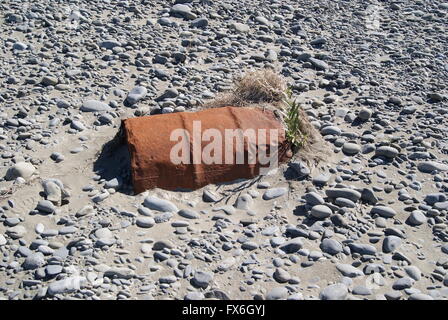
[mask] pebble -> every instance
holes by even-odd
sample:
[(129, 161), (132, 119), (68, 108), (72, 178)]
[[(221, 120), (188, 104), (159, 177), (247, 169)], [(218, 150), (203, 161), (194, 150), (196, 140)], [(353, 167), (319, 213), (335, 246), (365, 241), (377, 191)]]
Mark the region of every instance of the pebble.
[(177, 212), (178, 208), (171, 202), (167, 200), (161, 199), (154, 196), (150, 196), (145, 198), (144, 203), (145, 206), (150, 209), (163, 212)]
[(36, 209), (44, 213), (48, 213), (50, 214), (55, 212), (56, 208), (54, 204), (51, 201), (47, 200), (40, 200), (37, 205)]
[(394, 158), (398, 155), (399, 151), (395, 148), (387, 146), (381, 146), (375, 150), (375, 155), (378, 156), (383, 156), (387, 158)]
[(276, 268), (275, 272), (273, 273), (273, 277), (277, 282), (282, 283), (288, 282), (291, 278), (291, 275), (285, 270), (281, 268)]
[(357, 202), (361, 197), (361, 193), (355, 190), (350, 189), (346, 188), (333, 188), (325, 190), (326, 195), (330, 198), (345, 198), (350, 200), (354, 202)]
[(279, 246), (279, 249), (285, 252), (286, 253), (294, 253), (301, 249), (303, 245), (303, 243), (300, 239), (296, 238), (295, 238), (285, 242)]
[(332, 215), (332, 210), (328, 207), (325, 205), (315, 205), (317, 206), (313, 206), (310, 212), (310, 215), (318, 219), (324, 219)]
[(425, 223), (427, 220), (426, 216), (424, 215), (422, 211), (418, 210), (414, 210), (409, 216), (407, 220), (410, 225), (415, 226), (421, 225)]
[(205, 297), (203, 293), (202, 292), (192, 291), (194, 292), (189, 292), (185, 295), (184, 300), (203, 300)]
[(335, 255), (343, 251), (343, 247), (341, 243), (333, 239), (323, 239), (320, 246), (321, 250), (326, 253), (333, 255)]
[(49, 284), (47, 291), (48, 296), (53, 296), (58, 294), (71, 293), (81, 289), (82, 285), (84, 285), (87, 281), (85, 277), (79, 276), (72, 276), (61, 280), (55, 281)]
[(145, 87), (141, 86), (136, 86), (130, 91), (126, 99), (126, 101), (129, 105), (133, 105), (135, 104), (142, 99), (147, 95), (147, 90)]
[(155, 224), (155, 222), (153, 218), (149, 217), (140, 217), (136, 219), (136, 225), (142, 228), (150, 228), (154, 226)]
[(100, 101), (96, 100), (88, 100), (84, 102), (81, 107), (80, 110), (84, 112), (97, 112), (108, 111), (112, 109), (106, 104)]
[(399, 237), (391, 235), (392, 236), (386, 236), (383, 241), (382, 248), (383, 252), (386, 253), (390, 253), (394, 251), (398, 248), (400, 247), (402, 241), (401, 240)]
[(288, 295), (288, 289), (285, 287), (276, 287), (272, 289), (266, 294), (266, 300), (283, 300), (287, 299)]
[(33, 270), (38, 268), (44, 265), (45, 263), (45, 259), (43, 254), (39, 252), (38, 252), (27, 256), (23, 264), (23, 268), (26, 270)]
[(26, 228), (24, 226), (18, 225), (17, 226), (11, 227), (6, 230), (6, 234), (11, 238), (14, 239), (18, 239), (23, 237), (27, 232)]
[(189, 219), (197, 219), (201, 216), (197, 212), (189, 209), (182, 209), (178, 211), (178, 214), (182, 217)]
[(361, 150), (361, 148), (358, 144), (354, 143), (344, 143), (343, 147), (342, 149), (345, 154), (350, 155), (354, 155), (358, 154)]
[(284, 195), (288, 192), (288, 189), (286, 188), (270, 188), (272, 189), (268, 189), (263, 195), (263, 199), (266, 200), (271, 200), (280, 197)]
[(365, 121), (369, 120), (371, 118), (372, 114), (372, 110), (366, 108), (362, 108), (359, 113), (358, 116), (361, 119)]
[(421, 280), (422, 276), (421, 272), (419, 268), (415, 266), (408, 266), (404, 268), (405, 271), (410, 278), (416, 281), (417, 281)]
[(318, 193), (314, 192), (311, 192), (304, 195), (304, 198), (309, 205), (314, 206), (318, 205), (322, 205), (326, 202), (325, 201)]
[(408, 300), (433, 300), (435, 299), (431, 296), (426, 294), (420, 293), (415, 293), (411, 295), (410, 295)]
[(347, 264), (337, 264), (336, 267), (339, 272), (344, 276), (352, 278), (362, 276), (363, 274), (364, 273), (360, 270), (356, 268), (351, 265)]
[(206, 289), (211, 283), (213, 280), (213, 274), (209, 272), (205, 272), (199, 270), (195, 272), (193, 277), (192, 280), (192, 284), (200, 288)]
[(373, 207), (370, 212), (371, 215), (375, 215), (376, 214), (382, 217), (387, 218), (391, 218), (395, 216), (396, 215), (396, 211), (390, 207), (378, 205), (378, 206)]
[(8, 243), (7, 242), (7, 241), (5, 237), (1, 234), (0, 235), (0, 246), (2, 246)]
[(8, 169), (5, 176), (6, 180), (13, 180), (19, 178), (27, 179), (31, 177), (36, 170), (36, 169), (32, 164), (25, 162), (19, 162), (15, 164), (15, 165)]
[(341, 283), (330, 285), (329, 285), (322, 290), (320, 294), (320, 299), (323, 300), (344, 300), (346, 299), (348, 294), (348, 290), (347, 286)]
[(440, 163), (433, 161), (424, 161), (426, 162), (422, 162), (417, 165), (418, 170), (424, 173), (431, 173), (436, 170), (440, 172), (448, 171), (448, 165)]
[(251, 196), (247, 194), (245, 194), (238, 197), (234, 205), (235, 208), (242, 210), (248, 210), (253, 202), (253, 200)]
[(403, 290), (407, 288), (411, 288), (413, 286), (414, 280), (408, 277), (402, 277), (394, 282), (392, 287), (393, 287), (394, 290)]

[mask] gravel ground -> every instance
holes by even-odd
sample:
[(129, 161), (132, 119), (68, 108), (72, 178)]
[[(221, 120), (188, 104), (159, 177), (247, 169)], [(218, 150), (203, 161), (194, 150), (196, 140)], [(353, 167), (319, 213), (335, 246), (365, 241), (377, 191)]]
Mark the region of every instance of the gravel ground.
[[(4, 0), (0, 4), (0, 151), (0, 299), (278, 299), (301, 300), (328, 299), (446, 300), (448, 296), (448, 23), (448, 2), (428, 0), (390, 1), (308, 1), (202, 0), (152, 1), (76, 0), (72, 1)], [(126, 152), (121, 148), (108, 158), (102, 157), (101, 148), (117, 133), (121, 119), (149, 114), (194, 111), (221, 92), (231, 89), (235, 78), (247, 70), (272, 68), (285, 77), (314, 125), (322, 134), (329, 156), (314, 167), (297, 160), (260, 179), (206, 187), (192, 192), (173, 192), (157, 189), (133, 195), (126, 166)]]

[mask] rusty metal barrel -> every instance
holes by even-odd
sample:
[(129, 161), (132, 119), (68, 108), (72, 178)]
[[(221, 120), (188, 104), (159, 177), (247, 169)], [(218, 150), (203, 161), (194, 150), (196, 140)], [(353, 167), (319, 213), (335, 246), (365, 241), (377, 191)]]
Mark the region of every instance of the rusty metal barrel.
[[(275, 157), (272, 152), (274, 145), (278, 151), (275, 156), (278, 163), (285, 161), (290, 156), (289, 147), (282, 124), (278, 121), (272, 111), (246, 107), (223, 107), (208, 109), (196, 112), (184, 112), (155, 115), (133, 118), (123, 120), (122, 124), (128, 149), (130, 153), (132, 182), (135, 193), (140, 193), (146, 190), (158, 187), (166, 190), (187, 189), (193, 190), (209, 184), (215, 184), (229, 182), (239, 179), (250, 179), (260, 174), (260, 169), (266, 168), (266, 163), (262, 163), (260, 154), (263, 149), (266, 156)], [(243, 136), (243, 145), (238, 145), (237, 137), (253, 131), (256, 133), (254, 141), (249, 139), (250, 134)], [(213, 161), (196, 157), (198, 150), (202, 151), (201, 155), (211, 155)], [(267, 132), (277, 132), (277, 137), (272, 136)], [(265, 132), (265, 141), (259, 134)], [(228, 137), (228, 132), (234, 132), (233, 136)], [(210, 148), (210, 143), (215, 143), (214, 148)], [(228, 162), (226, 156), (234, 159)], [(208, 145), (209, 153), (204, 153)], [(221, 153), (221, 161), (218, 160)], [(253, 158), (255, 150), (255, 161)], [(217, 137), (221, 134), (222, 138)]]

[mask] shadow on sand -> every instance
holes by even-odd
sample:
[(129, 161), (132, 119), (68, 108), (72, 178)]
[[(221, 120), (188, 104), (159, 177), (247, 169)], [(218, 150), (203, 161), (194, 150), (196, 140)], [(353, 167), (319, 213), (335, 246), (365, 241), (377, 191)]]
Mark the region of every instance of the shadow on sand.
[(125, 142), (124, 134), (121, 128), (112, 140), (103, 145), (102, 149), (99, 153), (93, 167), (95, 173), (99, 175), (103, 179), (109, 181), (115, 178), (119, 181), (120, 186), (117, 191), (128, 195), (132, 194), (132, 184), (130, 166), (130, 156), (127, 145)]

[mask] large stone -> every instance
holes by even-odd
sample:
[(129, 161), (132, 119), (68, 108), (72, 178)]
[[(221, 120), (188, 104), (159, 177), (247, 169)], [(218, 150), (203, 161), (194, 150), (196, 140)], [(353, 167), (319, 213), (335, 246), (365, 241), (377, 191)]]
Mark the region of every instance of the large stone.
[(448, 198), (446, 194), (439, 192), (441, 193), (435, 193), (427, 194), (424, 200), (428, 205), (433, 205), (438, 202), (443, 202), (447, 200)]
[(348, 294), (348, 289), (346, 285), (341, 283), (337, 283), (339, 284), (335, 284), (325, 287), (320, 294), (320, 299), (323, 300), (345, 300)]
[(374, 191), (368, 188), (364, 188), (361, 195), (361, 199), (366, 202), (370, 204), (375, 205), (378, 201), (378, 199), (375, 194)]
[(288, 190), (289, 189), (281, 187), (279, 188), (272, 188), (267, 190), (263, 195), (263, 199), (266, 200), (271, 200), (277, 198), (286, 194)]
[(203, 28), (207, 26), (208, 24), (209, 23), (207, 18), (198, 18), (194, 20), (193, 20), (190, 25), (193, 27), (199, 28)]
[(24, 178), (22, 179), (27, 179), (32, 176), (36, 169), (35, 168), (32, 164), (25, 162), (19, 162), (15, 164), (15, 165), (8, 169), (7, 174), (6, 172), (5, 179), (8, 180), (14, 180), (19, 177)]
[(7, 229), (6, 232), (6, 233), (10, 238), (14, 239), (18, 239), (23, 237), (27, 232), (26, 228), (24, 226), (18, 225)]
[(415, 281), (409, 277), (405, 276), (395, 281), (392, 287), (395, 290), (403, 290), (412, 287)]
[(291, 278), (291, 275), (285, 270), (281, 268), (276, 268), (275, 272), (273, 273), (273, 277), (276, 281), (280, 283), (284, 283), (288, 282)]
[(391, 235), (390, 236), (386, 236), (384, 240), (383, 241), (382, 248), (383, 252), (388, 253), (390, 253), (394, 251), (400, 247), (401, 243), (401, 238)]
[(328, 206), (324, 205), (315, 205), (317, 206), (313, 206), (310, 212), (310, 215), (315, 218), (320, 219), (324, 219), (332, 215), (332, 211)]
[(326, 195), (330, 198), (346, 198), (354, 202), (357, 202), (361, 197), (361, 193), (355, 190), (354, 190), (347, 188), (332, 188), (326, 190)]
[(120, 178), (113, 178), (105, 182), (104, 188), (108, 189), (111, 188), (117, 190), (121, 188), (122, 182)]
[(333, 255), (340, 253), (343, 249), (343, 247), (341, 243), (333, 239), (329, 239), (327, 238), (323, 240), (322, 241), (320, 247), (323, 252)]
[(313, 66), (314, 67), (318, 70), (323, 70), (325, 71), (329, 69), (329, 65), (325, 62), (321, 60), (314, 58), (309, 58), (308, 60), (310, 61)]
[(42, 84), (46, 86), (55, 86), (59, 82), (57, 77), (49, 76), (44, 76), (41, 81)]
[(387, 158), (393, 158), (397, 156), (399, 152), (398, 150), (392, 147), (388, 146), (381, 146), (375, 150), (375, 155), (378, 156), (383, 156)]
[(409, 216), (407, 220), (408, 223), (413, 226), (417, 226), (422, 224), (426, 222), (427, 220), (427, 219), (423, 212), (419, 210), (414, 210)]
[(298, 178), (304, 178), (309, 176), (311, 172), (311, 171), (305, 163), (301, 161), (295, 161), (288, 163), (288, 166), (294, 170), (297, 175)]
[(286, 287), (275, 287), (268, 292), (266, 296), (266, 300), (285, 300), (288, 296), (288, 291)]
[(61, 188), (55, 181), (49, 180), (45, 180), (42, 184), (44, 191), (47, 200), (57, 205), (61, 205), (62, 193)]
[(200, 217), (199, 213), (198, 213), (195, 211), (188, 209), (182, 209), (178, 211), (178, 214), (183, 217), (189, 219), (196, 219)]
[(192, 13), (191, 11), (191, 7), (187, 5), (181, 4), (175, 4), (175, 5), (171, 7), (170, 12), (171, 15), (181, 17), (188, 20), (193, 20), (197, 18), (196, 14)]
[(155, 222), (153, 218), (149, 217), (140, 217), (136, 219), (136, 225), (142, 228), (150, 228), (154, 226), (155, 224)]
[(315, 192), (310, 192), (306, 194), (305, 193), (304, 198), (307, 203), (308, 204), (312, 206), (319, 205), (323, 205), (325, 202), (321, 195)]
[(0, 246), (2, 246), (8, 243), (7, 242), (7, 241), (5, 237), (1, 234), (0, 235)]
[(294, 253), (301, 249), (303, 245), (303, 243), (300, 239), (296, 238), (295, 238), (283, 243), (279, 248), (286, 253)]
[(239, 196), (236, 201), (234, 205), (235, 208), (242, 210), (248, 210), (250, 207), (253, 201), (252, 197), (251, 196), (247, 194), (242, 194), (244, 195)]
[(177, 212), (178, 208), (171, 202), (167, 200), (161, 199), (157, 197), (153, 196), (149, 196), (145, 198), (144, 203), (145, 206), (150, 209), (163, 212)]
[(133, 105), (145, 97), (147, 93), (147, 89), (145, 87), (141, 86), (136, 86), (130, 91), (126, 99), (126, 101), (129, 105)]
[(368, 244), (354, 243), (347, 244), (350, 248), (352, 252), (354, 252), (358, 253), (362, 255), (376, 255), (377, 251), (375, 247), (371, 245)]
[(100, 101), (96, 100), (88, 100), (84, 102), (81, 107), (80, 110), (84, 112), (95, 112), (108, 111), (112, 109), (106, 104)]
[(100, 43), (100, 47), (107, 49), (112, 49), (116, 47), (120, 47), (121, 45), (121, 43), (115, 40), (105, 40)]
[(431, 296), (426, 294), (420, 293), (414, 293), (410, 295), (408, 300), (433, 300), (435, 299)]
[(106, 277), (113, 278), (126, 279), (130, 279), (134, 277), (135, 276), (135, 272), (131, 269), (124, 267), (113, 267), (104, 272), (104, 276)]
[(197, 271), (196, 271), (192, 279), (192, 284), (198, 287), (205, 289), (208, 287), (213, 280), (213, 273), (201, 271), (199, 270)]
[(205, 297), (203, 293), (202, 292), (192, 291), (194, 292), (189, 292), (184, 296), (184, 300), (203, 300)]
[(369, 120), (372, 115), (372, 110), (366, 108), (362, 108), (359, 113), (358, 116), (361, 120), (365, 120), (363, 121)]
[(345, 154), (350, 155), (355, 155), (360, 152), (361, 148), (358, 144), (354, 143), (346, 142), (348, 143), (344, 143), (342, 150)]
[(330, 135), (340, 135), (342, 130), (335, 126), (324, 126), (320, 131), (323, 136)]
[(240, 23), (234, 22), (235, 23), (231, 23), (230, 28), (235, 31), (241, 33), (246, 33), (250, 31), (250, 27), (248, 25)]
[(91, 205), (87, 205), (85, 206), (76, 212), (75, 216), (79, 218), (79, 217), (88, 216), (94, 215), (96, 211)]
[(408, 266), (404, 268), (404, 269), (408, 276), (414, 280), (417, 281), (421, 280), (422, 276), (422, 274), (419, 268), (415, 266)]
[(22, 266), (26, 270), (33, 270), (38, 268), (44, 265), (45, 264), (45, 260), (44, 256), (41, 252), (37, 252), (32, 254), (27, 257), (26, 258)]
[(73, 276), (67, 278), (50, 283), (48, 287), (47, 294), (51, 296), (58, 294), (71, 293), (76, 291), (80, 289), (86, 282), (87, 281), (85, 277), (79, 276)]
[(395, 216), (396, 215), (396, 211), (390, 207), (378, 205), (378, 206), (373, 207), (370, 212), (371, 215), (377, 214), (382, 217), (387, 218), (391, 218)]
[(55, 212), (56, 208), (54, 204), (51, 201), (47, 200), (40, 200), (37, 205), (36, 209), (40, 211), (41, 212), (50, 214)]
[(433, 161), (425, 161), (427, 162), (422, 162), (417, 165), (418, 170), (424, 173), (430, 173), (437, 170), (442, 172), (444, 171), (448, 171), (448, 165), (440, 163)]
[(336, 267), (339, 272), (344, 276), (352, 278), (358, 277), (363, 275), (363, 272), (355, 267), (349, 264), (337, 264)]

